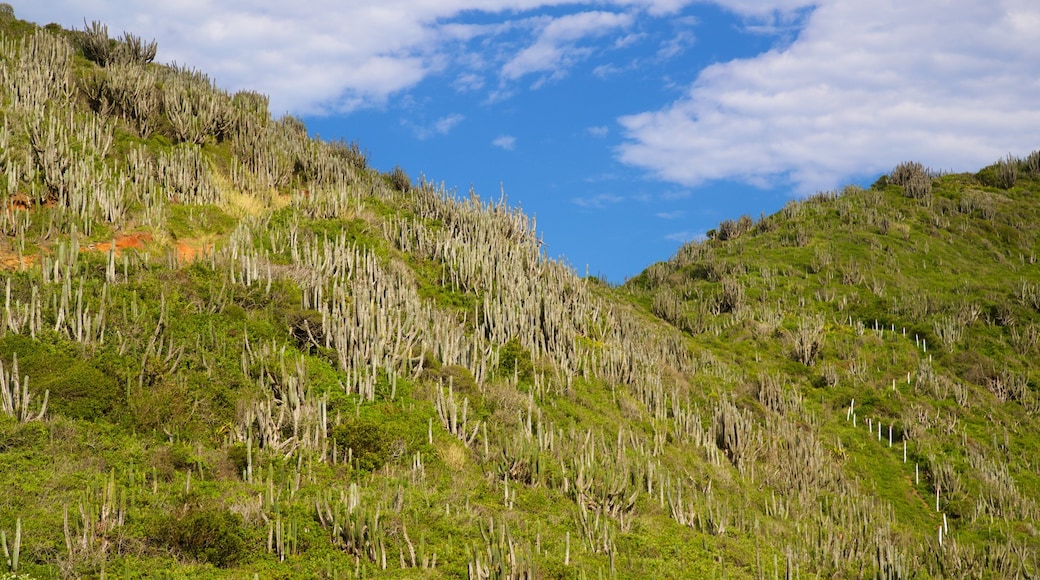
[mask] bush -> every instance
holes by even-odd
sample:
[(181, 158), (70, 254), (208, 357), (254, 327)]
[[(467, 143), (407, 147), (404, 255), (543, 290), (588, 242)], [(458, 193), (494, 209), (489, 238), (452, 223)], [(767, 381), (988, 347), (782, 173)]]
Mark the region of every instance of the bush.
[(297, 347), (305, 352), (309, 352), (311, 346), (322, 347), (325, 337), (325, 330), (321, 313), (315, 310), (306, 310), (293, 307), (285, 312), (284, 319)]
[(238, 515), (214, 509), (194, 509), (181, 516), (164, 516), (154, 522), (148, 534), (149, 540), (154, 546), (172, 549), (184, 556), (198, 561), (207, 562), (221, 568), (229, 567), (242, 560), (247, 552), (247, 544), (241, 519)]
[(502, 375), (511, 377), (515, 374), (521, 379), (531, 379), (533, 372), (533, 366), (531, 354), (528, 350), (523, 348), (518, 339), (514, 338), (505, 343), (499, 352), (499, 363), (498, 370)]
[(406, 193), (410, 191), (411, 187), (411, 182), (410, 178), (403, 168), (396, 166), (388, 175), (389, 182), (392, 187), (397, 190)]
[(724, 277), (721, 282), (720, 288), (710, 305), (712, 313), (716, 315), (738, 311), (744, 306), (745, 298), (744, 288), (741, 282), (735, 278), (729, 277)]
[(247, 469), (249, 465), (249, 451), (244, 443), (236, 443), (227, 449), (226, 454), (227, 460), (235, 467), (237, 477), (242, 477), (242, 475)]
[(0, 354), (8, 361), (17, 353), (21, 374), (32, 377), (30, 387), (41, 399), (44, 392), (49, 391), (48, 416), (57, 415), (92, 421), (104, 418), (117, 419), (126, 409), (125, 389), (115, 379), (116, 375), (112, 370), (120, 360), (110, 357), (99, 356), (91, 360), (80, 358), (75, 348), (67, 344), (52, 345), (17, 335), (9, 335), (0, 341)]
[(193, 459), (188, 449), (182, 445), (177, 444), (164, 446), (157, 449), (153, 452), (150, 463), (157, 477), (164, 481), (171, 481), (177, 471), (185, 471), (196, 468), (196, 463)]
[(377, 470), (389, 461), (391, 457), (390, 437), (386, 430), (381, 424), (366, 418), (357, 418), (347, 423), (333, 428), (332, 436), (339, 449), (339, 453), (343, 454), (350, 448), (356, 465), (362, 470), (367, 471)]
[(479, 396), (479, 388), (474, 377), (470, 371), (464, 367), (459, 365), (446, 365), (435, 368), (429, 367), (423, 372), (423, 377), (434, 382), (442, 382), (445, 387), (451, 385), (454, 391), (461, 394), (470, 396), (472, 398)]
[(117, 59), (121, 62), (131, 64), (147, 64), (153, 62), (157, 53), (157, 44), (154, 40), (145, 42), (139, 37), (129, 32), (125, 32), (118, 45), (117, 52)]
[(265, 120), (269, 118), (269, 97), (261, 93), (248, 90), (243, 90), (235, 93), (232, 99), (232, 103), (242, 111), (258, 116)]

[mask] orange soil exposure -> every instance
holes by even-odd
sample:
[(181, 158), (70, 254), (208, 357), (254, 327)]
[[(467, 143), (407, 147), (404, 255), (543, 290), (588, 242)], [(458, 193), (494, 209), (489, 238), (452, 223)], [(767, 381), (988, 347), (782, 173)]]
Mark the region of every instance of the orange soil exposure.
[[(152, 240), (151, 234), (147, 233), (132, 233), (115, 237), (115, 251), (117, 258), (124, 250), (131, 249), (143, 249), (145, 243)], [(107, 242), (98, 242), (83, 249), (85, 251), (109, 252), (112, 248), (112, 241)]]
[(28, 268), (34, 265), (38, 258), (36, 255), (26, 255), (19, 258), (17, 254), (9, 252), (0, 252), (0, 270), (9, 271), (14, 271), (22, 269), (22, 267)]
[(30, 199), (24, 194), (18, 194), (12, 195), (9, 201), (7, 209), (8, 213), (15, 211), (27, 211), (31, 209), (32, 204)]
[(212, 243), (203, 243), (193, 242), (189, 240), (182, 240), (177, 242), (176, 247), (177, 255), (179, 262), (187, 262), (194, 261), (202, 255), (212, 250)]
[[(190, 262), (196, 260), (212, 251), (214, 243), (195, 240), (181, 240), (176, 242), (175, 249), (179, 262)], [(117, 258), (126, 250), (144, 250), (145, 244), (153, 240), (152, 235), (146, 232), (129, 233), (114, 237), (115, 247), (115, 254)], [(15, 252), (0, 250), (0, 270), (7, 271), (17, 270), (34, 266), (39, 259), (39, 255), (24, 255), (20, 258)], [(99, 242), (80, 248), (84, 252), (95, 252), (106, 253), (112, 250), (113, 242), (111, 241)]]

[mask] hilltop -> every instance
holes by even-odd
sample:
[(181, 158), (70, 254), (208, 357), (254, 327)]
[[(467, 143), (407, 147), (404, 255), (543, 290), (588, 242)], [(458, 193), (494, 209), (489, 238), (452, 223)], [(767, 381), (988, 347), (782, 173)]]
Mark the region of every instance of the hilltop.
[(370, 167), (360, 144), (312, 139), (298, 118), (271, 116), (263, 94), (221, 91), (201, 70), (154, 63), (158, 47), (128, 32), (114, 39), (100, 22), (78, 31), (32, 25), (0, 9), (0, 261), (5, 298), (0, 325), (0, 522), (8, 570), (40, 578), (91, 576), (261, 578), (374, 576), (504, 578), (685, 577), (1021, 577), (1037, 575), (1038, 422), (1040, 275), (1036, 266), (1040, 217), (1040, 153), (1002, 160), (974, 174), (935, 174), (915, 163), (903, 163), (868, 189), (851, 187), (792, 202), (775, 215), (724, 221), (705, 241), (693, 243), (619, 287), (610, 286), (546, 255), (530, 218), (504, 200), (462, 197), (399, 169), (382, 173)]

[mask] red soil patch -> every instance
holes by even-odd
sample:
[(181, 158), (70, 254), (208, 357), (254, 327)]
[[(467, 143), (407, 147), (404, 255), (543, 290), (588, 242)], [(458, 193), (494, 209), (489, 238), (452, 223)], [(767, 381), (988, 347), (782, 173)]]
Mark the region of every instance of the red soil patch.
[(32, 202), (27, 195), (19, 193), (10, 197), (9, 200), (7, 209), (9, 213), (13, 211), (27, 211), (31, 209)]
[[(143, 250), (146, 244), (153, 241), (152, 235), (146, 232), (138, 232), (119, 235), (112, 240), (94, 243), (81, 248), (81, 252), (90, 252), (107, 253), (113, 250), (113, 241), (115, 257), (120, 257), (125, 250)], [(174, 247), (179, 263), (192, 262), (210, 253), (213, 249), (213, 243), (196, 240), (178, 240)], [(20, 257), (14, 252), (0, 250), (0, 270), (9, 271), (19, 270), (34, 266), (39, 260), (39, 255), (25, 255)]]
[(195, 260), (212, 249), (212, 244), (203, 244), (199, 245), (186, 241), (178, 241), (176, 247), (177, 257), (180, 262), (189, 262)]
[[(114, 237), (115, 249), (115, 253), (117, 257), (121, 255), (124, 250), (131, 249), (139, 250), (144, 248), (144, 244), (152, 240), (151, 234), (145, 233), (132, 233)], [(82, 251), (88, 251), (107, 252), (112, 250), (113, 241), (107, 242), (98, 242), (87, 247)]]
[(0, 270), (9, 271), (14, 271), (26, 269), (33, 266), (39, 257), (35, 255), (27, 255), (19, 257), (18, 255), (13, 253), (4, 252), (0, 254)]

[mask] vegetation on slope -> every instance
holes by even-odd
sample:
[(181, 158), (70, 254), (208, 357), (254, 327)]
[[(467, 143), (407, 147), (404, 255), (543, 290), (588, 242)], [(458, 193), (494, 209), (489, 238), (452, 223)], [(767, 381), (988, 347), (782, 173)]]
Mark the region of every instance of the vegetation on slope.
[(98, 22), (78, 32), (1, 17), (0, 222), (5, 299), (0, 324), (0, 486), (0, 519), (7, 570), (39, 576), (333, 577), (376, 574), (403, 577), (767, 577), (809, 575), (856, 577), (1017, 576), (1037, 573), (1036, 367), (1040, 281), (1035, 269), (1038, 159), (1004, 161), (975, 175), (934, 176), (909, 163), (871, 189), (820, 195), (765, 219), (722, 223), (712, 240), (690, 245), (620, 288), (609, 288), (544, 255), (529, 219), (502, 200), (459, 199), (397, 169), (385, 176), (370, 168), (357, 144), (312, 140), (296, 118), (272, 119), (262, 94), (221, 92), (200, 72), (155, 64), (156, 47), (128, 33), (114, 41)]

